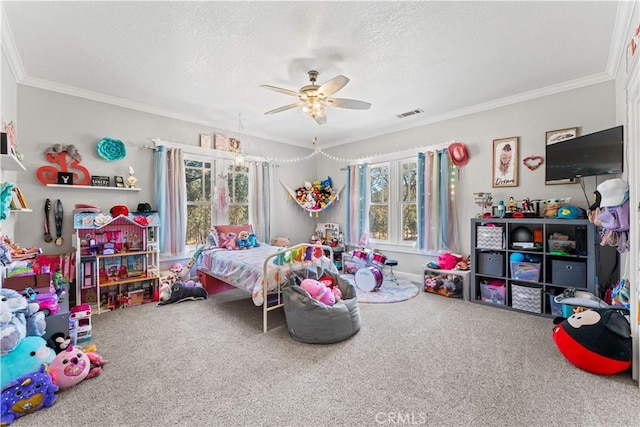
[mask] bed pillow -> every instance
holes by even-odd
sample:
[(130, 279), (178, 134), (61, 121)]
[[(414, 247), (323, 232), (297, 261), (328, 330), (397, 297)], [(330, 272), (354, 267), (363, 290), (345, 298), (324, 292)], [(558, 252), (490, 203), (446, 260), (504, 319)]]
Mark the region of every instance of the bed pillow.
[[(215, 234), (217, 237), (217, 246), (221, 248), (226, 248), (230, 246), (230, 245), (234, 247), (236, 242), (235, 240), (241, 231), (246, 231), (250, 233), (253, 233), (252, 225), (247, 224), (245, 225), (216, 225), (212, 227), (215, 229)], [(233, 243), (229, 242), (233, 239)]]

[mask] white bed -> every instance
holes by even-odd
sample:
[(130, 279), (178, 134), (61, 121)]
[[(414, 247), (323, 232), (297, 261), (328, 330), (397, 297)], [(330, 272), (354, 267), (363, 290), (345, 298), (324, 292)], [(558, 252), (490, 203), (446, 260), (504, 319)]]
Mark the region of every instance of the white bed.
[[(337, 273), (338, 271), (333, 262), (333, 249), (328, 246), (305, 244), (300, 244), (287, 248), (272, 246), (261, 242), (259, 247), (243, 250), (229, 250), (222, 248), (208, 248), (203, 251), (199, 271), (216, 280), (251, 293), (253, 303), (257, 306), (263, 306), (263, 331), (267, 332), (267, 313), (283, 306), (281, 286), (287, 283), (292, 271), (301, 270), (310, 267), (319, 267)], [(210, 293), (218, 293), (210, 286), (205, 286)]]

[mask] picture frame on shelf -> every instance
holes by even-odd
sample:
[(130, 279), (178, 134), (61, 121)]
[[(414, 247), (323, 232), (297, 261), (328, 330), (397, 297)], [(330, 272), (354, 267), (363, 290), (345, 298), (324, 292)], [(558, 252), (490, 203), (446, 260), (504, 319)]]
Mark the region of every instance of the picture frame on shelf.
[[(571, 127), (573, 128), (568, 128), (549, 131), (545, 132), (545, 144), (546, 146), (558, 143), (567, 140), (572, 139), (578, 136), (578, 127)], [(579, 181), (575, 178), (567, 178), (569, 179), (553, 180), (545, 180), (545, 185), (575, 184)]]
[(58, 180), (58, 184), (65, 185), (73, 185), (73, 173), (71, 172), (58, 172), (57, 174)]
[(121, 176), (114, 176), (114, 183), (115, 187), (122, 188), (126, 187), (125, 186), (124, 178)]
[(518, 187), (519, 149), (519, 137), (515, 136), (514, 137), (502, 138), (493, 140), (493, 159), (492, 163), (493, 173), (492, 177), (493, 181), (491, 185), (495, 188), (500, 187)]
[(216, 150), (229, 151), (230, 149), (230, 142), (228, 137), (224, 135), (220, 134), (214, 134), (214, 142), (215, 148)]
[(210, 134), (200, 134), (200, 147), (209, 149), (213, 148), (213, 144), (212, 137)]
[(240, 140), (239, 140), (235, 138), (229, 138), (229, 142), (230, 146), (229, 147), (229, 151), (239, 153), (240, 151), (240, 147), (241, 143)]
[(110, 186), (110, 177), (108, 176), (91, 176), (91, 186), (108, 187)]

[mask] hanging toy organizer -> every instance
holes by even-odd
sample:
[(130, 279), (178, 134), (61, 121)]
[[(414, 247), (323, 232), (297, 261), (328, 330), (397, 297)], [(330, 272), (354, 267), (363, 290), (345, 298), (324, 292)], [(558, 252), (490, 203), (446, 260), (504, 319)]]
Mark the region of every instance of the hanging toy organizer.
[(310, 217), (315, 213), (317, 218), (320, 212), (325, 210), (332, 206), (339, 198), (339, 194), (344, 189), (344, 185), (340, 190), (333, 190), (332, 185), (331, 178), (329, 177), (323, 181), (305, 182), (303, 187), (300, 187), (295, 190), (290, 188), (284, 183), (280, 181), (288, 193), (289, 200), (294, 200), (298, 206), (306, 212), (308, 212)]

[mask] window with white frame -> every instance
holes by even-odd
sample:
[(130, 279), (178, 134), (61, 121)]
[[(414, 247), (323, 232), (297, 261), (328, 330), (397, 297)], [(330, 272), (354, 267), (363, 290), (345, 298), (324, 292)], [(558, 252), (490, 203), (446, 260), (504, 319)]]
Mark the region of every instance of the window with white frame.
[(370, 165), (370, 194), (369, 227), (370, 237), (377, 242), (382, 243), (405, 245), (412, 245), (417, 239), (417, 161), (413, 159), (405, 159)]
[[(186, 246), (193, 247), (204, 242), (213, 224), (249, 224), (249, 167), (235, 164), (226, 160), (217, 159), (205, 160), (185, 155), (185, 168), (187, 195), (187, 221)], [(228, 191), (229, 201), (226, 212), (214, 209), (213, 200), (217, 174), (226, 175), (227, 188), (223, 191)]]
[(228, 185), (230, 198), (230, 202), (228, 216), (228, 223), (236, 225), (249, 224), (249, 168), (246, 166), (232, 164), (227, 166)]

